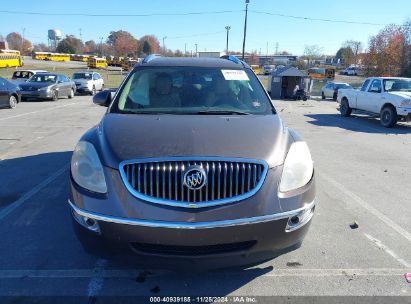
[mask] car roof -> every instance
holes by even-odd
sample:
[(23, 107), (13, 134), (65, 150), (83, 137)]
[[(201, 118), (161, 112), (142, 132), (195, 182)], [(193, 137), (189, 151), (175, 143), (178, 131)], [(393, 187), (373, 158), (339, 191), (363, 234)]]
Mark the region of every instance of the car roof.
[(47, 73), (39, 73), (43, 75), (54, 76), (65, 76), (63, 74), (59, 74), (46, 72)]
[(89, 73), (87, 74), (97, 73), (98, 75), (98, 72), (94, 71), (90, 71), (84, 70), (86, 71), (77, 71), (72, 74), (83, 73)]
[(241, 63), (237, 63), (228, 59), (218, 58), (208, 58), (186, 57), (157, 57), (145, 63), (143, 61), (135, 67), (161, 66), (174, 67), (201, 67), (224, 68), (241, 69), (250, 67), (247, 64), (242, 62)]
[(19, 70), (15, 70), (14, 73), (19, 72), (25, 72), (40, 73), (48, 73), (47, 71), (43, 70), (29, 70), (17, 69)]

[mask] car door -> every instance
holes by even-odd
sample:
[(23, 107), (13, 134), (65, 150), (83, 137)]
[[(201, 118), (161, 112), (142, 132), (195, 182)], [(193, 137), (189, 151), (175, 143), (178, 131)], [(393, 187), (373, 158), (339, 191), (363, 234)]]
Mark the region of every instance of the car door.
[(9, 94), (7, 85), (6, 81), (2, 78), (0, 76), (0, 105), (3, 106), (7, 104), (8, 104)]
[(59, 83), (59, 95), (62, 96), (68, 96), (69, 94), (70, 84), (67, 78), (63, 75), (59, 75), (58, 77)]
[(351, 107), (353, 107), (360, 110), (365, 110), (366, 104), (366, 100), (368, 97), (368, 89), (369, 85), (372, 80), (373, 79), (366, 79), (362, 85), (362, 86), (359, 92), (358, 92), (355, 104), (351, 103)]
[(333, 98), (334, 98), (334, 93), (336, 85), (335, 83), (330, 83), (330, 84), (328, 92), (328, 96), (326, 97)]
[(380, 104), (382, 96), (382, 87), (381, 80), (379, 79), (373, 79), (367, 91), (362, 93), (360, 97), (361, 110), (365, 110), (366, 111), (375, 113), (379, 113), (378, 105)]
[(104, 81), (100, 74), (97, 73), (98, 80), (99, 86), (99, 90), (102, 90), (104, 86)]
[(328, 83), (325, 88), (324, 93), (324, 94), (326, 98), (331, 98), (333, 95), (333, 85), (332, 83)]
[(96, 90), (101, 90), (101, 84), (99, 80), (99, 75), (97, 73), (93, 73), (93, 83)]

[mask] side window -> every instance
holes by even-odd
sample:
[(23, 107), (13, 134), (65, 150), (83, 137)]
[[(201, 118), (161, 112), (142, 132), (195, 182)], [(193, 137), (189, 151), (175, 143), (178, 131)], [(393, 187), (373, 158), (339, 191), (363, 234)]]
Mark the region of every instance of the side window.
[(377, 79), (375, 79), (371, 84), (369, 91), (370, 92), (377, 93), (381, 93), (381, 81)]
[(99, 79), (98, 74), (93, 74), (93, 80), (98, 80)]
[(368, 78), (363, 84), (361, 88), (361, 91), (366, 91), (367, 88), (370, 82), (370, 81)]

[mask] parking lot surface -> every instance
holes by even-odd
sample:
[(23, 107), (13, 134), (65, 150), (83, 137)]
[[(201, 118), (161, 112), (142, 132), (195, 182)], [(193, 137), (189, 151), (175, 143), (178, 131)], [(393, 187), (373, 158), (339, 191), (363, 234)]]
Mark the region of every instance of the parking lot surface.
[(410, 174), (411, 124), (400, 123), (395, 129), (386, 129), (380, 126), (378, 119), (359, 116), (348, 118), (339, 117), (335, 102), (310, 100), (306, 102), (274, 101), (279, 114), (287, 125), (297, 131), (308, 143), (316, 165), (317, 185), (317, 207), (310, 230), (301, 248), (272, 260), (247, 269), (230, 269), (201, 272), (181, 272), (153, 267), (136, 258), (98, 257), (85, 253), (73, 232), (67, 199), (69, 162), (73, 148), (82, 134), (100, 120), (106, 109), (93, 105), (89, 96), (77, 96), (72, 100), (62, 99), (57, 102), (21, 102), (15, 110), (0, 109), (0, 224), (0, 253), (0, 296), (82, 296), (86, 297), (142, 295), (146, 296), (181, 295), (223, 296), (227, 295), (262, 296), (276, 295), (287, 296), (349, 295), (356, 296), (411, 296), (411, 284), (405, 280), (404, 274), (411, 271), (411, 199)]

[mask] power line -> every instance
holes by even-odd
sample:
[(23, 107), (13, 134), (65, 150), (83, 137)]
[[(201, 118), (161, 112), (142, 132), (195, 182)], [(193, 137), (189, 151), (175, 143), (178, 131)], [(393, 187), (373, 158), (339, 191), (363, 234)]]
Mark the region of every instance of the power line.
[(225, 32), (225, 30), (221, 31), (205, 33), (202, 33), (190, 35), (183, 36), (169, 37), (171, 39), (179, 39), (183, 38), (198, 37), (212, 35), (220, 34)]
[[(244, 12), (244, 8), (239, 10), (232, 10), (210, 11), (185, 12), (179, 13), (156, 13), (134, 14), (102, 14), (80, 13), (56, 13), (44, 12), (24, 11), (20, 11), (0, 10), (0, 13), (8, 14), (21, 15), (28, 15), (51, 16), (72, 16), (95, 17), (144, 17), (167, 16), (178, 16), (201, 15), (209, 15), (233, 13), (237, 13)], [(350, 24), (362, 25), (377, 26), (386, 26), (389, 24), (376, 23), (359, 21), (318, 18), (303, 16), (290, 15), (281, 13), (253, 10), (249, 10), (251, 13), (267, 15), (300, 20), (311, 21), (316, 21), (333, 23)], [(410, 25), (402, 25), (405, 27), (410, 27)]]
[(250, 12), (258, 14), (263, 14), (273, 16), (288, 18), (304, 20), (311, 21), (318, 21), (327, 22), (338, 23), (351, 24), (364, 25), (381, 26), (385, 26), (388, 24), (375, 23), (365, 22), (345, 20), (330, 19), (316, 18), (301, 16), (288, 15), (279, 13), (266, 12), (253, 10), (250, 10)]
[(236, 13), (244, 11), (242, 10), (234, 10), (212, 11), (196, 12), (174, 13), (158, 13), (136, 14), (100, 14), (78, 13), (54, 13), (40, 12), (18, 11), (0, 10), (0, 13), (14, 14), (19, 15), (29, 15), (52, 16), (75, 16), (98, 17), (141, 17), (164, 16), (175, 16), (198, 15), (222, 14), (231, 13)]

